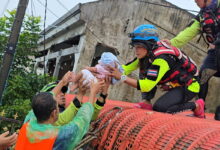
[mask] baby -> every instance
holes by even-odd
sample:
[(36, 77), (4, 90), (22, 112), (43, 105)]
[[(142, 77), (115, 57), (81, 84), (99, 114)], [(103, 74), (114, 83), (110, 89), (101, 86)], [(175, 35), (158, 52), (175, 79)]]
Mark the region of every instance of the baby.
[[(106, 76), (110, 74), (110, 70), (109, 70), (108, 66), (115, 67), (116, 67), (121, 71), (119, 72), (123, 72), (123, 70), (116, 56), (113, 54), (109, 52), (104, 52), (101, 56), (100, 60), (99, 60), (97, 65), (94, 67), (87, 67), (79, 72), (76, 76), (75, 79), (76, 83), (82, 75), (85, 80), (84, 80), (83, 84), (87, 84), (90, 85), (90, 83), (93, 79), (94, 82), (96, 82), (100, 79), (105, 79)], [(115, 84), (116, 83), (120, 81), (114, 78), (111, 79), (111, 84)]]

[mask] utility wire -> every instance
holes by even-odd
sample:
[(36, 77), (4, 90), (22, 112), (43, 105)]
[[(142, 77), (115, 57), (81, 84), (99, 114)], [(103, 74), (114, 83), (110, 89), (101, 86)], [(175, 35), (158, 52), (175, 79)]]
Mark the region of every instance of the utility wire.
[[(58, 16), (52, 11), (48, 8), (46, 8), (49, 12), (55, 16), (55, 17), (60, 18), (59, 16)], [(37, 0), (39, 4), (40, 4), (44, 7), (46, 6), (39, 0)]]
[(69, 9), (61, 2), (59, 1), (61, 0), (56, 0), (65, 10), (69, 11)]
[[(164, 4), (154, 3), (150, 2), (141, 0), (136, 0), (136, 1), (145, 3), (153, 5), (155, 5), (163, 7), (171, 8), (176, 9), (181, 9), (178, 7), (172, 6), (162, 5)], [(195, 12), (198, 13), (199, 11), (192, 10), (180, 8), (183, 10), (191, 12)]]
[[(48, 11), (58, 19), (60, 18), (60, 17), (56, 15), (53, 11), (48, 8), (46, 8)], [(39, 0), (37, 0), (39, 4), (40, 3), (44, 8), (46, 6)], [(69, 26), (69, 24), (68, 24), (65, 22), (63, 23)], [(53, 26), (55, 28), (59, 26)], [(51, 26), (50, 24), (49, 26)]]
[[(100, 37), (99, 39), (99, 35), (98, 37), (87, 25), (86, 28), (95, 38), (96, 38), (98, 42), (100, 42), (106, 45), (108, 44), (105, 44), (105, 43)], [(56, 1), (64, 8), (68, 11), (70, 11), (58, 0)], [(74, 15), (73, 18), (77, 19)], [(59, 19), (59, 18), (57, 15), (56, 17)], [(45, 32), (44, 34), (44, 39), (45, 37)], [(115, 52), (116, 54), (118, 53), (116, 52)], [(122, 58), (121, 58), (122, 60), (124, 59)], [(47, 9), (49, 10), (48, 7)], [(58, 26), (53, 26), (56, 27)], [(38, 1), (39, 1), (40, 0), (38, 0)], [(82, 12), (81, 11), (81, 13), (82, 13)], [(44, 50), (45, 50), (45, 49), (44, 48)], [(120, 57), (120, 56), (119, 55), (119, 57)]]
[[(170, 34), (174, 36), (176, 36), (176, 34), (175, 34), (172, 32), (171, 32), (159, 25), (146, 18), (144, 18), (144, 20), (150, 22), (150, 24), (152, 24), (165, 31)], [(194, 44), (190, 42), (188, 44), (192, 45), (192, 46), (201, 51), (204, 53), (208, 53)]]
[[(105, 42), (96, 34), (87, 26), (86, 25), (86, 29), (91, 33), (93, 37), (95, 37), (97, 41), (106, 45), (107, 45), (109, 44), (105, 44)], [(118, 54), (117, 58), (118, 56), (123, 62), (124, 65), (125, 63), (124, 59), (120, 56)], [(115, 49), (115, 53), (117, 54), (118, 53)], [(77, 19), (74, 15), (73, 18)], [(95, 44), (90, 42), (89, 42), (91, 44)], [(59, 19), (58, 16), (57, 18)], [(83, 13), (82, 11), (81, 13)], [(62, 6), (62, 5), (61, 4), (61, 6)]]
[[(46, 18), (47, 14), (47, 0), (45, 0), (45, 8), (44, 21), (44, 32), (43, 36), (44, 40), (44, 51), (42, 52), (45, 52), (46, 46), (46, 42), (45, 44), (46, 39), (45, 35), (46, 37), (46, 22), (47, 16)], [(44, 77), (46, 73), (46, 67), (44, 63)], [(45, 59), (46, 55), (44, 55), (44, 62), (45, 64)], [(45, 77), (45, 82), (46, 82), (46, 78)], [(45, 84), (46, 84), (46, 83), (45, 83)]]

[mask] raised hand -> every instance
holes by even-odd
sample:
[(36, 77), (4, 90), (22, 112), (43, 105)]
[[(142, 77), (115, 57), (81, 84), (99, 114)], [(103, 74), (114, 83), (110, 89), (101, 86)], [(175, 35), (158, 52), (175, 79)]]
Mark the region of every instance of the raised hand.
[(110, 76), (106, 76), (105, 79), (104, 85), (102, 89), (102, 94), (106, 95), (107, 93), (108, 95), (108, 90), (111, 83), (111, 77)]
[(90, 103), (94, 103), (96, 99), (96, 94), (100, 92), (101, 88), (103, 88), (104, 84), (105, 81), (103, 80), (101, 80), (97, 82), (92, 81), (90, 87), (90, 92), (89, 101)]
[(10, 146), (15, 144), (17, 139), (17, 134), (16, 133), (12, 134), (14, 135), (8, 136), (9, 135), (9, 131), (6, 132), (2, 134), (0, 134), (0, 150), (6, 149)]
[(76, 90), (79, 86), (79, 82), (82, 78), (83, 76), (82, 72), (80, 72), (76, 74), (74, 72), (72, 75), (72, 81), (71, 79), (72, 84), (70, 86), (70, 90), (71, 92)]
[(71, 92), (75, 91), (78, 87), (78, 84), (72, 83), (70, 86), (70, 90)]
[(72, 75), (72, 82), (74, 83), (78, 83), (78, 82), (83, 76), (82, 72), (80, 70), (80, 72), (76, 74), (74, 72)]
[(70, 82), (72, 82), (73, 72), (69, 71), (63, 76), (63, 77), (57, 85), (52, 91), (55, 95), (56, 96), (59, 94), (63, 86), (65, 86)]
[(75, 76), (75, 74), (73, 72), (69, 71), (63, 76), (63, 77), (61, 81), (62, 81), (63, 85), (66, 85), (70, 82), (72, 82)]
[(83, 78), (81, 78), (78, 83), (79, 90), (79, 94), (84, 95), (85, 95), (85, 94), (89, 87), (89, 82), (85, 83), (87, 84), (82, 83), (86, 80)]
[(122, 73), (121, 73), (117, 67), (116, 68), (109, 66), (108, 67), (110, 71), (110, 75), (109, 73), (110, 76), (116, 78), (114, 79), (120, 80), (121, 78)]

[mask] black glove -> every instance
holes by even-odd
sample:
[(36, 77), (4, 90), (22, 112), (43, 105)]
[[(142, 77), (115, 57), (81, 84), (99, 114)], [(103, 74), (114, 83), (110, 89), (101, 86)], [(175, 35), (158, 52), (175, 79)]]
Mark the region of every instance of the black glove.
[(75, 97), (72, 102), (73, 102), (74, 105), (78, 108), (82, 107), (81, 106), (81, 104), (77, 97)]

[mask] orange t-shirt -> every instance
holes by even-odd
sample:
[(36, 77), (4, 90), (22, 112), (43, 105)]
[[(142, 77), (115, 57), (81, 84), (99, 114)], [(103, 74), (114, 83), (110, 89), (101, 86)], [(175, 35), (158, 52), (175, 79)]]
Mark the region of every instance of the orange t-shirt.
[(30, 143), (26, 135), (27, 127), (28, 123), (25, 123), (20, 130), (19, 133), (17, 141), (15, 148), (15, 150), (52, 150), (53, 148), (54, 143), (56, 139), (57, 138), (52, 138), (43, 140), (37, 143)]

